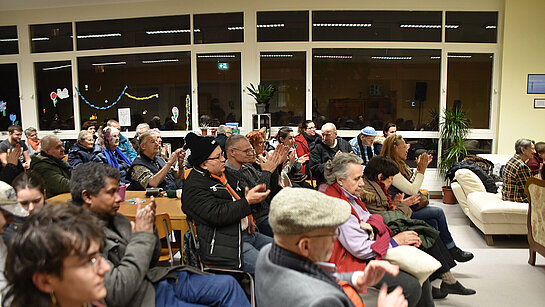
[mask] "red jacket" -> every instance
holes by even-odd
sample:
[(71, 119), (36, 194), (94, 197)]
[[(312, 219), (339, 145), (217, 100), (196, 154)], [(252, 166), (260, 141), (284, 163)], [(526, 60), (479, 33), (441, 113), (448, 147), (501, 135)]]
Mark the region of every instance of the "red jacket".
[[(310, 147), (307, 141), (303, 135), (304, 134), (300, 133), (294, 139), (296, 145), (296, 151), (297, 157), (300, 157), (306, 154), (310, 155)], [(306, 173), (306, 167), (307, 167), (309, 162), (303, 164), (303, 167), (300, 173)], [(321, 137), (318, 133), (317, 136), (318, 137), (322, 138)]]
[(539, 171), (540, 165), (542, 162), (543, 164), (543, 159), (541, 159), (537, 153), (533, 155), (535, 156), (531, 158), (526, 162), (527, 165), (530, 169), (533, 176), (537, 175)]

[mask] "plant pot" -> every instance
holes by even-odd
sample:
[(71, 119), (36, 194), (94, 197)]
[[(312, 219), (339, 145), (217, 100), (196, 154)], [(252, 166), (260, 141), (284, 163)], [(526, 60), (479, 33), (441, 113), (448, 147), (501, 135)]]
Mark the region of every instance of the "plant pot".
[(201, 128), (201, 135), (207, 135), (207, 133), (208, 129), (206, 128)]
[(451, 187), (449, 186), (444, 186), (442, 187), (443, 197), (443, 203), (446, 204), (456, 204), (457, 202), (457, 201)]
[(264, 114), (266, 111), (266, 104), (262, 104), (256, 103), (256, 110), (257, 114)]

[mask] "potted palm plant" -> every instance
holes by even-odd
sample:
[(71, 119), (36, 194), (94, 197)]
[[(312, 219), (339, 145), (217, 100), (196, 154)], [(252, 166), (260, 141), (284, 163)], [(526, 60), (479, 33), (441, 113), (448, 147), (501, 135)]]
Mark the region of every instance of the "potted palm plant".
[(470, 130), (470, 121), (461, 108), (456, 108), (452, 109), (444, 109), (442, 116), (442, 121), (440, 124), (440, 133), (442, 141), (442, 154), (438, 166), (440, 174), (445, 178), (446, 184), (443, 188), (443, 202), (446, 204), (452, 204), (456, 203), (454, 195), (450, 186), (450, 180), (446, 178), (446, 174), (453, 164), (459, 161), (467, 155), (467, 151), (464, 143)]
[(269, 102), (277, 89), (272, 85), (267, 86), (260, 82), (257, 87), (253, 86), (255, 85), (251, 83), (246, 89), (250, 92), (247, 94), (254, 98), (256, 102), (256, 110), (258, 114), (262, 114), (269, 111)]

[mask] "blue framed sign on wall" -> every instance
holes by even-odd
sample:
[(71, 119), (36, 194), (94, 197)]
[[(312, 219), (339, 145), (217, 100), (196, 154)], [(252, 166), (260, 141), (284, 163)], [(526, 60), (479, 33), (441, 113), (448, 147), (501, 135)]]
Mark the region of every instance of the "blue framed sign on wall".
[(545, 94), (545, 74), (529, 74), (528, 77), (527, 90), (527, 94)]

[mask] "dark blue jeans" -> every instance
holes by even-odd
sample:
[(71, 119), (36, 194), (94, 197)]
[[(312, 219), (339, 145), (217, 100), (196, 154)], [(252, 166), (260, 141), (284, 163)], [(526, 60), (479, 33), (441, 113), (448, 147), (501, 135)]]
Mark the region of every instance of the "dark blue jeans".
[(228, 275), (204, 275), (194, 274), (184, 271), (177, 273), (177, 280), (171, 279), (164, 279), (158, 283), (156, 291), (156, 307), (181, 307), (204, 306), (251, 306), (244, 292), (236, 280), (236, 279)]
[(440, 231), (440, 238), (448, 250), (456, 246), (449, 230), (446, 218), (444, 212), (442, 208), (429, 205), (417, 211), (413, 211), (411, 218), (416, 219), (422, 220), (426, 222), (431, 226), (436, 229)]
[(247, 272), (253, 275), (255, 274), (256, 261), (259, 255), (259, 251), (267, 244), (272, 243), (273, 239), (270, 237), (262, 234), (258, 232), (254, 232), (250, 235), (246, 229), (242, 233), (243, 249), (242, 262), (242, 267), (243, 271)]

